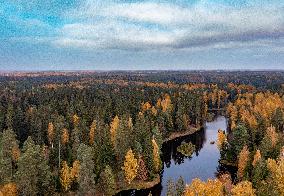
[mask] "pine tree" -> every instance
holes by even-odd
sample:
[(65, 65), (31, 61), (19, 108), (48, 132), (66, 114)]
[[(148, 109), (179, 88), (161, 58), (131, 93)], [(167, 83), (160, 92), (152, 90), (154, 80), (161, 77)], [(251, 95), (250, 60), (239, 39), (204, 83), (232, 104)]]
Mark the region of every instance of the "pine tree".
[(24, 142), (23, 152), (20, 156), (18, 163), (18, 170), (16, 174), (16, 181), (19, 186), (19, 192), (24, 195), (36, 195), (41, 194), (46, 191), (50, 189), (51, 178), (51, 174), (49, 166), (42, 153), (41, 147), (39, 145), (35, 145), (34, 141), (30, 137)]
[[(266, 161), (261, 158), (261, 159), (257, 161), (253, 167), (251, 181), (253, 183), (254, 187), (257, 187), (257, 192), (262, 192), (261, 188), (264, 184), (264, 183), (267, 178), (269, 173), (268, 170), (267, 166)], [(258, 159), (257, 157), (256, 160)]]
[(134, 179), (137, 175), (138, 165), (137, 159), (135, 158), (133, 153), (131, 149), (127, 152), (127, 153), (125, 157), (124, 166), (121, 168), (125, 171), (124, 172), (126, 182), (130, 184)]
[(9, 103), (8, 106), (6, 113), (6, 127), (9, 129), (13, 129), (13, 124), (15, 112), (14, 114), (14, 108), (13, 104)]
[(282, 112), (281, 108), (277, 108), (274, 112), (272, 116), (272, 117), (271, 121), (273, 126), (277, 128), (276, 129), (280, 131), (283, 130), (284, 126), (283, 128), (284, 123), (284, 119), (283, 110)]
[(132, 129), (129, 129), (129, 123), (127, 118), (123, 117), (122, 117), (120, 121), (119, 126), (116, 131), (116, 135), (115, 152), (118, 163), (119, 168), (120, 167), (122, 166), (124, 161), (125, 155), (129, 149), (130, 148), (132, 147), (132, 143), (133, 139), (132, 140), (133, 135), (132, 133)]
[(261, 142), (260, 149), (264, 158), (266, 159), (268, 158), (272, 158), (276, 159), (279, 155), (280, 147), (281, 147), (279, 144), (279, 135), (276, 131), (275, 127), (271, 126), (267, 128), (266, 133), (263, 138)]
[(108, 165), (107, 165), (103, 172), (100, 175), (100, 187), (102, 192), (107, 196), (111, 196), (115, 194), (116, 190), (116, 183), (111, 167)]
[(77, 128), (79, 127), (75, 127), (72, 131), (71, 136), (72, 152), (72, 156), (73, 154), (72, 158), (75, 159), (77, 158), (77, 151), (81, 142), (81, 135), (82, 135), (79, 129)]
[(97, 176), (101, 174), (100, 173), (106, 166), (107, 165), (113, 165), (117, 164), (115, 157), (114, 149), (112, 144), (109, 132), (109, 128), (108, 126), (104, 126), (100, 123), (98, 123), (97, 126), (99, 131), (96, 134), (97, 139), (96, 139), (94, 147), (95, 150), (96, 162), (95, 172)]
[(185, 183), (182, 177), (180, 176), (177, 182), (175, 188), (176, 186), (176, 196), (183, 196), (184, 195), (185, 187)]
[(14, 165), (18, 159), (18, 157), (20, 154), (18, 145), (18, 141), (16, 139), (16, 134), (10, 129), (3, 131), (0, 145), (0, 183), (7, 183), (12, 181), (13, 180), (13, 176), (15, 172), (14, 169)]
[(242, 125), (238, 125), (237, 128), (232, 131), (232, 136), (233, 140), (231, 140), (226, 151), (226, 155), (230, 155), (228, 157), (228, 161), (231, 162), (237, 162), (237, 158), (239, 154), (245, 145), (247, 145), (249, 140), (250, 134), (249, 136), (248, 131), (246, 127)]
[(172, 179), (169, 179), (167, 183), (167, 194), (165, 195), (170, 196), (175, 196), (176, 195), (175, 186), (175, 185)]
[(79, 190), (82, 195), (93, 195), (95, 192), (95, 176), (94, 171), (95, 167), (95, 163), (93, 159), (94, 153), (94, 149), (91, 147), (84, 144), (80, 144), (79, 149), (78, 147), (77, 157), (80, 162), (80, 169), (78, 181), (79, 186)]
[(116, 146), (116, 132), (118, 128), (120, 120), (119, 120), (118, 116), (115, 116), (115, 117), (111, 123), (110, 125), (110, 129), (111, 139), (113, 146)]

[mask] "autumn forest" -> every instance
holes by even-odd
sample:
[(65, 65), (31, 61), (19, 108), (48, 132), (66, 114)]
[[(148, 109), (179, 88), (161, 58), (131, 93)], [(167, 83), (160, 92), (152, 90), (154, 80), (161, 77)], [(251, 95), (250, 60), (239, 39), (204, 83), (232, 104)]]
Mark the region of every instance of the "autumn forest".
[[(161, 182), (166, 154), (161, 149), (166, 142), (197, 133), (206, 128), (206, 122), (211, 122), (219, 116), (226, 117), (227, 130), (217, 129), (215, 131), (218, 137), (216, 141), (210, 141), (212, 146), (217, 146), (220, 156), (217, 164), (234, 169), (221, 171), (216, 176), (205, 181), (197, 178), (187, 183), (182, 177), (177, 181), (169, 181), (166, 188), (166, 196), (204, 196), (221, 195), (243, 196), (264, 195), (280, 196), (284, 194), (284, 72), (276, 71), (142, 71), (93, 72), (10, 72), (0, 73), (0, 196), (31, 195), (123, 195), (128, 193), (122, 191), (145, 189), (144, 195), (158, 195), (150, 190)], [(190, 158), (197, 148), (189, 142), (178, 146), (179, 152)], [(189, 168), (194, 171), (199, 168)]]

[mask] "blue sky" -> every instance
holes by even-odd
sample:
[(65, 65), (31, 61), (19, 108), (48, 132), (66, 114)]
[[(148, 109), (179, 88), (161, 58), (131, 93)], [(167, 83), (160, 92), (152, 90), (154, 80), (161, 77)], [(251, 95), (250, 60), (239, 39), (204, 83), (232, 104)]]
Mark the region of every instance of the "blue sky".
[(85, 69), (90, 70), (149, 69), (284, 69), (284, 0), (277, 0), (176, 0), (172, 1), (166, 0), (152, 1), (122, 0), (6, 0), (0, 0), (0, 70), (80, 70)]

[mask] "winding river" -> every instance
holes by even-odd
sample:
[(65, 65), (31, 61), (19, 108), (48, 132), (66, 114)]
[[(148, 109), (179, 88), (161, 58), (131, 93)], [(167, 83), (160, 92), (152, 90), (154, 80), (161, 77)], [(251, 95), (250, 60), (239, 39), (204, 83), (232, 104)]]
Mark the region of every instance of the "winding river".
[[(180, 138), (164, 143), (162, 149), (163, 155), (162, 159), (163, 159), (164, 168), (161, 174), (161, 183), (150, 189), (144, 190), (135, 190), (122, 192), (118, 195), (148, 195), (150, 191), (155, 196), (166, 195), (167, 189), (167, 183), (169, 179), (171, 179), (176, 182), (181, 175), (186, 183), (191, 183), (192, 179), (196, 178), (200, 178), (202, 180), (206, 180), (209, 178), (215, 178), (220, 172), (228, 170), (220, 166), (218, 161), (220, 157), (220, 154), (216, 144), (209, 143), (217, 140), (217, 133), (218, 129), (227, 130), (227, 122), (226, 118), (222, 116), (218, 116), (214, 121), (210, 122), (206, 122), (205, 128), (191, 135)], [(181, 153), (177, 152), (177, 147), (183, 142), (192, 142), (196, 146), (196, 150), (194, 154), (190, 157), (184, 157)]]

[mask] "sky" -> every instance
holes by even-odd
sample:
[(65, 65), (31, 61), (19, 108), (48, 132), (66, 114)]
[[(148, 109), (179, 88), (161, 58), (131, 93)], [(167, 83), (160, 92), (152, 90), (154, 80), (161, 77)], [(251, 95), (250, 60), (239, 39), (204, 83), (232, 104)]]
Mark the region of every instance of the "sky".
[(155, 0), (142, 1), (136, 0), (0, 0), (0, 70), (160, 70), (178, 70), (233, 69), (284, 69), (284, 0)]

